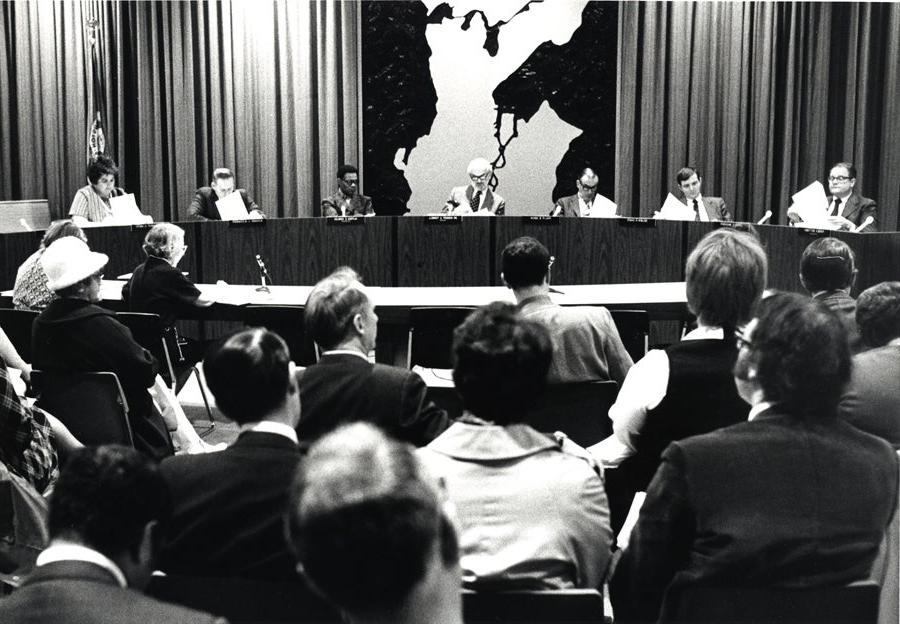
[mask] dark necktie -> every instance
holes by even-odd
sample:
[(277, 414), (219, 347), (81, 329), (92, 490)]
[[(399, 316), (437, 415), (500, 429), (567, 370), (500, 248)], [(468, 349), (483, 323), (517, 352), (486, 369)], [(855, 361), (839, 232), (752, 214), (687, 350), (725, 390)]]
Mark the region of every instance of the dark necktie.
[(693, 209), (695, 213), (695, 221), (701, 221), (700, 217), (697, 199), (693, 199)]
[(477, 212), (479, 208), (481, 195), (481, 190), (476, 190), (472, 197), (470, 201), (470, 207), (473, 212)]
[(835, 216), (840, 216), (840, 205), (842, 200), (840, 198), (836, 197), (834, 200), (834, 205), (832, 215)]

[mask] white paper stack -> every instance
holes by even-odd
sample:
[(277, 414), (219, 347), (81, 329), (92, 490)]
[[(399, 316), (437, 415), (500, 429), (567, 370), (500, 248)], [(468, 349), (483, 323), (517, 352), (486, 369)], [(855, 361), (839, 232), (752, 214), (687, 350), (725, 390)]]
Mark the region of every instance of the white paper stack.
[(128, 225), (152, 222), (152, 217), (141, 213), (136, 203), (135, 197), (133, 193), (129, 193), (125, 195), (110, 197), (110, 206), (112, 210), (114, 222), (118, 225)]
[(668, 193), (666, 198), (660, 210), (655, 214), (655, 218), (667, 220), (683, 220), (691, 221), (695, 220), (695, 214), (692, 208), (686, 205), (679, 200), (672, 194)]
[(216, 204), (222, 221), (246, 220), (252, 218), (249, 214), (244, 204), (241, 194), (238, 192), (233, 192), (228, 195), (216, 201)]
[(617, 216), (617, 207), (614, 202), (602, 195), (597, 194), (590, 212), (589, 218), (612, 218)]
[(835, 229), (828, 219), (828, 200), (821, 182), (815, 181), (792, 196), (792, 204), (788, 210), (788, 215), (796, 217), (807, 227), (826, 229)]

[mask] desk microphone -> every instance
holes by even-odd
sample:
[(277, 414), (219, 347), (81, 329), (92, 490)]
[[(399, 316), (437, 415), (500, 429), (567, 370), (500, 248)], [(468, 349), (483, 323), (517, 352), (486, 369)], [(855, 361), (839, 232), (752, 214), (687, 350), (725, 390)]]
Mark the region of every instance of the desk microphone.
[(757, 223), (757, 225), (761, 225), (766, 223), (769, 221), (772, 216), (772, 211), (767, 209), (763, 216)]
[(255, 259), (258, 266), (260, 276), (261, 284), (262, 285), (255, 290), (262, 292), (270, 292), (266, 283), (267, 278), (270, 284), (272, 280), (268, 272), (265, 264), (260, 254), (256, 254)]
[(869, 215), (859, 226), (850, 231), (854, 232), (860, 232), (874, 222), (874, 216)]
[(559, 216), (563, 209), (562, 205), (557, 204), (551, 212), (550, 216), (555, 217)]

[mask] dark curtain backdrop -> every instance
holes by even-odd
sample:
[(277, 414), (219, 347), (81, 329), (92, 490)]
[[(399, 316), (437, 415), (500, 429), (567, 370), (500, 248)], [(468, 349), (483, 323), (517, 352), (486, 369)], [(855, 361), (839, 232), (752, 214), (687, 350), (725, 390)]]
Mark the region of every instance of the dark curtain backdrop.
[(1, 2), (0, 7), (0, 170), (0, 199), (48, 198), (54, 218), (66, 214), (75, 191), (84, 184), (90, 59), (85, 26), (91, 16), (99, 20), (99, 51), (105, 79), (107, 148), (120, 165), (120, 185), (136, 194), (141, 209), (158, 220), (183, 220), (196, 187), (208, 184), (212, 168), (225, 165), (236, 170), (238, 186), (246, 187), (270, 216), (309, 216), (317, 213), (321, 195), (332, 193), (337, 165), (358, 160), (358, 3), (329, 0), (285, 2), (126, 2), (97, 0), (82, 2)]
[(660, 207), (667, 192), (675, 190), (674, 173), (688, 163), (700, 169), (706, 195), (724, 197), (740, 220), (755, 220), (772, 208), (774, 223), (785, 223), (791, 194), (817, 179), (824, 183), (830, 163), (842, 160), (854, 161), (859, 171), (856, 188), (878, 201), (882, 229), (896, 229), (900, 189), (900, 5), (895, 3), (649, 2), (620, 3), (618, 72), (616, 199), (630, 214), (647, 216)]

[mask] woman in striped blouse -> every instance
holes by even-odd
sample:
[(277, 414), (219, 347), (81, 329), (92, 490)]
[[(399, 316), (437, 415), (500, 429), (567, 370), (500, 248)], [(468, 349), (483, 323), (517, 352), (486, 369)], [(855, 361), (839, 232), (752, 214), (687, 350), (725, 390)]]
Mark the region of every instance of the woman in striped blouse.
[(69, 214), (75, 224), (84, 227), (94, 223), (99, 223), (113, 219), (113, 214), (109, 200), (112, 197), (124, 194), (124, 190), (115, 186), (115, 180), (118, 170), (116, 163), (108, 156), (101, 154), (91, 160), (87, 169), (87, 176), (89, 184), (79, 189), (76, 193), (70, 208)]

